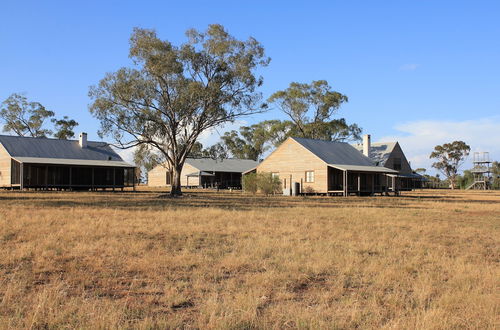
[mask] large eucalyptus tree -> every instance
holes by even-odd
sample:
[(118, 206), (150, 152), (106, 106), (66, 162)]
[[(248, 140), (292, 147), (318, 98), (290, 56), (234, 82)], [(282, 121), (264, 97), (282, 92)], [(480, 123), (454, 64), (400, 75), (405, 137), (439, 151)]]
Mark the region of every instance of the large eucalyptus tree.
[(91, 87), (89, 95), (93, 101), (89, 110), (101, 123), (100, 134), (113, 137), (118, 147), (123, 148), (145, 145), (147, 150), (156, 152), (162, 157), (173, 174), (171, 195), (181, 195), (180, 175), (186, 158), (201, 133), (224, 123), (233, 121), (240, 117), (264, 111), (265, 107), (261, 102), (262, 96), (257, 90), (264, 80), (255, 73), (260, 67), (267, 66), (270, 60), (265, 54), (263, 46), (253, 38), (243, 41), (238, 40), (232, 36), (220, 25), (210, 25), (205, 33), (190, 29), (186, 33), (188, 40), (177, 47), (166, 40), (161, 40), (153, 30), (135, 28), (130, 39), (130, 55), (136, 66), (129, 68), (122, 68), (113, 73), (109, 73), (95, 86)]

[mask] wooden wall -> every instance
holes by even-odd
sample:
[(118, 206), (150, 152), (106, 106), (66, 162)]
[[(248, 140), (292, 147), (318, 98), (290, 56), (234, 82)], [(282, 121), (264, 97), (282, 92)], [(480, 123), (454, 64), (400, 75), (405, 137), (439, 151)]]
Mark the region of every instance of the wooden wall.
[[(257, 168), (257, 172), (265, 172), (278, 173), (283, 186), (286, 178), (286, 187), (288, 190), (290, 183), (290, 177), (292, 182), (302, 182), (302, 191), (304, 192), (308, 187), (318, 193), (326, 193), (328, 189), (327, 174), (327, 165), (320, 159), (293, 139), (289, 138), (261, 163)], [(314, 171), (314, 183), (306, 183), (306, 171)]]
[[(159, 165), (155, 167), (155, 168), (148, 172), (148, 186), (155, 187), (163, 187), (167, 186), (166, 182), (167, 168), (163, 165)], [(181, 173), (181, 186), (199, 186), (199, 177), (189, 177), (189, 180), (186, 175), (196, 172), (199, 172), (199, 170), (189, 164), (185, 163), (183, 169)]]
[(397, 143), (390, 155), (388, 159), (384, 165), (385, 167), (393, 169), (393, 164), (394, 158), (400, 158), (401, 160), (401, 169), (399, 172), (402, 174), (411, 174), (412, 170), (409, 163), (404, 154), (399, 144), (400, 143)]
[(164, 166), (160, 165), (158, 165), (150, 171), (148, 173), (148, 186), (157, 187), (167, 186), (166, 185), (166, 176), (167, 170)]
[(10, 187), (11, 185), (11, 158), (10, 156), (2, 145), (1, 143), (0, 145), (0, 187)]

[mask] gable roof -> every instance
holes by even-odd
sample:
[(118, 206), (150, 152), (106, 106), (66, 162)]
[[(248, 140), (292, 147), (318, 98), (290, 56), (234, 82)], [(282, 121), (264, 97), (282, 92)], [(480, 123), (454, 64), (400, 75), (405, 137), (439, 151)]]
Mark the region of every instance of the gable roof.
[(241, 173), (246, 171), (257, 166), (258, 162), (253, 160), (245, 159), (227, 159), (219, 160), (221, 159), (203, 158), (187, 158), (186, 163), (196, 168), (201, 171), (210, 172), (226, 172)]
[[(398, 142), (382, 142), (380, 143), (371, 143), (370, 154), (370, 159), (378, 166), (384, 166)], [(362, 153), (363, 151), (363, 143), (359, 143), (352, 146)]]
[(87, 148), (81, 148), (78, 140), (65, 140), (45, 138), (39, 138), (12, 136), (0, 135), (0, 142), (12, 158), (29, 158), (52, 159), (76, 160), (97, 161), (114, 161), (123, 162), (123, 160), (106, 142), (101, 142), (87, 141)]
[(294, 137), (293, 140), (294, 140), (328, 164), (348, 165), (369, 166), (373, 166), (372, 160), (357, 151), (354, 147), (347, 143), (341, 142), (337, 142)]

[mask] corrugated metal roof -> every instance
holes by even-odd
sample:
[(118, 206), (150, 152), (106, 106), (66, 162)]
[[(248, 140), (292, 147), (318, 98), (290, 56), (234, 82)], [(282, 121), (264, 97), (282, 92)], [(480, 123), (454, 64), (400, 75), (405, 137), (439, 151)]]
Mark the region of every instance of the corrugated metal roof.
[[(389, 158), (397, 143), (398, 142), (382, 142), (380, 143), (371, 143), (370, 154), (370, 158), (374, 164), (379, 164), (376, 166), (384, 166)], [(353, 144), (353, 145), (358, 151), (363, 152), (363, 143)]]
[(221, 159), (203, 158), (187, 158), (186, 163), (196, 168), (201, 171), (212, 172), (226, 172), (241, 173), (246, 171), (257, 166), (258, 162), (253, 160), (243, 159), (227, 159), (219, 160)]
[(192, 177), (209, 176), (215, 176), (215, 174), (207, 172), (202, 171), (200, 172), (195, 172), (185, 175), (188, 177)]
[(123, 161), (94, 160), (74, 159), (53, 158), (31, 157), (12, 157), (17, 161), (22, 163), (41, 164), (67, 165), (95, 166), (120, 167), (136, 167)]
[(369, 166), (373, 166), (372, 161), (361, 153), (348, 143), (327, 141), (302, 138), (291, 138), (313, 153), (328, 164), (348, 165)]
[(329, 164), (327, 165), (341, 170), (343, 170), (361, 172), (367, 172), (388, 173), (392, 173), (397, 174), (398, 172), (394, 170), (387, 168), (379, 166), (363, 166), (355, 165), (333, 164)]
[(0, 135), (0, 142), (12, 157), (30, 157), (47, 158), (70, 159), (112, 161), (124, 161), (106, 142), (100, 142), (88, 141), (87, 148), (81, 148), (78, 140), (64, 140), (44, 138), (38, 138), (24, 137)]

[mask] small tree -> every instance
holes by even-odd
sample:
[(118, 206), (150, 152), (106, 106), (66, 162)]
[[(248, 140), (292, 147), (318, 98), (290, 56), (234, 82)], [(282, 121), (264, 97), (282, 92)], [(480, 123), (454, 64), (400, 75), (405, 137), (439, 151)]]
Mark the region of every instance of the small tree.
[(173, 175), (171, 195), (181, 195), (181, 171), (186, 159), (201, 133), (228, 122), (232, 122), (243, 116), (261, 112), (266, 108), (260, 104), (261, 96), (256, 90), (264, 81), (254, 73), (257, 69), (267, 65), (270, 60), (265, 55), (263, 46), (253, 38), (243, 41), (235, 39), (220, 25), (210, 25), (206, 32), (191, 30), (187, 31), (188, 42), (178, 46), (158, 38), (155, 31), (135, 28), (130, 40), (130, 55), (137, 67), (123, 68), (114, 73), (108, 73), (97, 86), (91, 88), (89, 95), (93, 100), (89, 110), (101, 123), (100, 135), (111, 135), (119, 148), (128, 148), (145, 144), (156, 150), (172, 170)]
[(258, 189), (257, 174), (255, 173), (250, 173), (243, 175), (242, 179), (243, 190), (250, 193), (255, 194), (257, 193)]
[(45, 121), (51, 118), (55, 115), (53, 111), (47, 110), (43, 105), (38, 102), (29, 102), (25, 95), (13, 93), (2, 104), (0, 110), (0, 118), (5, 122), (3, 129), (4, 132), (13, 132), (19, 136), (42, 137), (46, 137), (52, 134), (51, 130), (44, 127)]
[(430, 156), (431, 159), (435, 159), (438, 160), (431, 165), (438, 170), (450, 181), (450, 185), (452, 189), (455, 189), (456, 183), (456, 178), (459, 170), (461, 166), (470, 152), (470, 146), (462, 141), (454, 141), (454, 142), (436, 146)]
[(274, 176), (271, 173), (261, 172), (257, 174), (257, 181), (258, 189), (263, 193), (266, 195), (276, 194), (281, 192), (281, 182), (279, 178)]
[(492, 164), (493, 187), (493, 189), (500, 189), (500, 162), (496, 161), (495, 160)]

